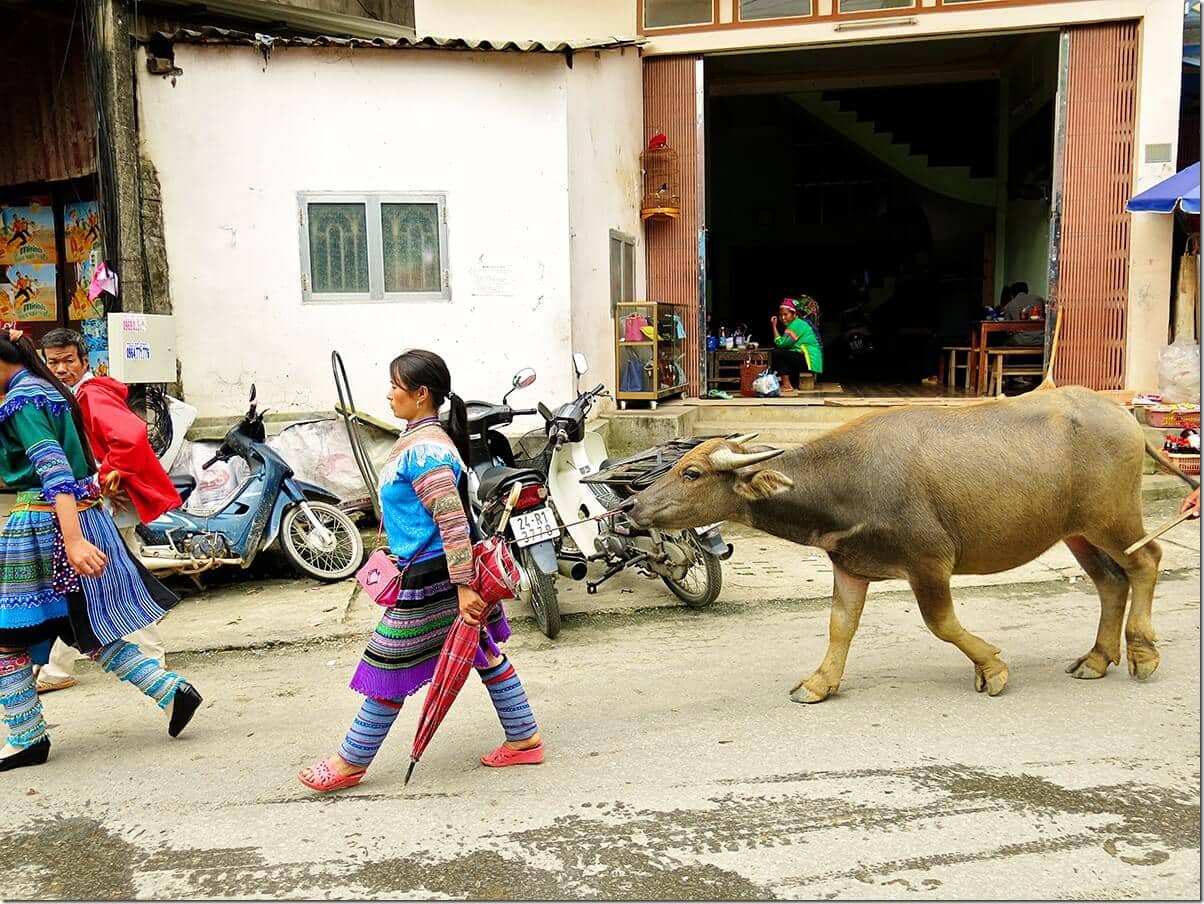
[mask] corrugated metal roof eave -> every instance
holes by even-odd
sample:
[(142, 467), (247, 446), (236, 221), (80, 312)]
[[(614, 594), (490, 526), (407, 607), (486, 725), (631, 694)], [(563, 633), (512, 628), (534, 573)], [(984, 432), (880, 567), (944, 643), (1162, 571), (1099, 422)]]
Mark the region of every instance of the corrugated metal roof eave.
[(203, 26), (196, 28), (182, 28), (172, 32), (159, 32), (153, 37), (173, 43), (231, 45), (271, 47), (333, 47), (395, 49), (422, 49), (489, 52), (550, 53), (560, 54), (589, 50), (599, 50), (641, 46), (646, 39), (635, 37), (615, 37), (560, 42), (553, 44), (537, 41), (524, 42), (480, 40), (426, 36), (419, 38), (362, 38), (319, 35), (314, 37), (267, 35), (211, 26)]

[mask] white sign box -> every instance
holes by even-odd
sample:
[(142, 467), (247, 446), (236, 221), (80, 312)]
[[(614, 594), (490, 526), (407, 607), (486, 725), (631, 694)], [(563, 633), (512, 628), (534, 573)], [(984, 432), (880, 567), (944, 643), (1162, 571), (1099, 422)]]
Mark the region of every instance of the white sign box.
[(108, 319), (109, 359), (111, 376), (127, 384), (150, 383), (174, 383), (177, 377), (174, 316), (128, 313), (109, 313)]

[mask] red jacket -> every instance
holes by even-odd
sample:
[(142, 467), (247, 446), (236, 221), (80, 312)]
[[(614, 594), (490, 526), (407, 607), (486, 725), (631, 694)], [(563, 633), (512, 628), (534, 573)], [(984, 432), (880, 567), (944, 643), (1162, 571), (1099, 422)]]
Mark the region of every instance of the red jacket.
[(120, 479), (119, 488), (128, 494), (141, 521), (147, 524), (167, 511), (182, 506), (181, 499), (150, 445), (145, 423), (126, 406), (128, 388), (122, 383), (109, 377), (90, 377), (75, 388), (75, 394), (82, 410), (92, 449), (97, 462), (102, 487), (111, 473), (116, 472)]

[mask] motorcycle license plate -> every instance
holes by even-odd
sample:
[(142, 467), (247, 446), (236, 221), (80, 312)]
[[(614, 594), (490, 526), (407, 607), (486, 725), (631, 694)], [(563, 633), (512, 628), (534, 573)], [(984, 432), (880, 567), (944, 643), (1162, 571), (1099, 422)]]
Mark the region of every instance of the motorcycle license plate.
[(706, 526), (695, 528), (696, 534), (702, 536), (712, 530), (719, 528), (724, 522), (717, 522)]
[(525, 547), (544, 541), (553, 539), (559, 534), (559, 529), (551, 509), (544, 507), (511, 516), (509, 523), (518, 546)]

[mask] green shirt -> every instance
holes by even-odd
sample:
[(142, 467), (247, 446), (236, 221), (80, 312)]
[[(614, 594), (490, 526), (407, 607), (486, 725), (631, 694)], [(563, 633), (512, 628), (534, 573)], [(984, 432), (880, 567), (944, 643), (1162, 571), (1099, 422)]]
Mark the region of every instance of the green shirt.
[(83, 496), (90, 473), (78, 432), (71, 417), (68, 403), (50, 384), (26, 370), (21, 370), (10, 381), (0, 409), (0, 477), (9, 488), (19, 491), (40, 490), (43, 498), (50, 502), (58, 492)]
[(788, 326), (784, 328), (782, 335), (775, 339), (775, 344), (778, 348), (800, 352), (803, 356), (808, 370), (817, 374), (823, 372), (823, 352), (818, 338), (813, 328), (807, 321), (800, 317), (795, 317)]

